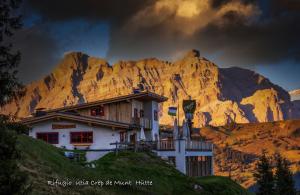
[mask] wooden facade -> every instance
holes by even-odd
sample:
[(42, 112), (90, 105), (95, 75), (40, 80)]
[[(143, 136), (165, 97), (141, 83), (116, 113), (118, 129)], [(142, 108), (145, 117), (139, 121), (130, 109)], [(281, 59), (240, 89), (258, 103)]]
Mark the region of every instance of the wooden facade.
[(207, 176), (212, 175), (212, 156), (187, 156), (186, 159), (186, 174), (189, 176), (196, 177), (203, 176)]
[[(95, 116), (101, 119), (113, 121), (126, 123), (130, 123), (131, 121), (131, 113), (132, 107), (131, 102), (118, 102), (114, 103), (101, 105), (104, 107), (104, 115), (102, 116)], [(91, 116), (91, 109), (92, 109), (98, 106), (94, 106), (94, 107), (79, 109), (77, 111), (80, 115), (87, 116)]]
[[(142, 126), (146, 129), (151, 129), (152, 127), (151, 120), (145, 116), (141, 116), (141, 111), (144, 112), (144, 107), (143, 102), (133, 100), (131, 101), (117, 102), (108, 104), (100, 105), (102, 106), (104, 110), (104, 114), (103, 115), (95, 116), (101, 119), (112, 121), (120, 122), (124, 123), (133, 124), (137, 125)], [(94, 106), (94, 107), (85, 108), (76, 110), (80, 115), (85, 116), (91, 116), (91, 110), (97, 107), (98, 106)], [(135, 113), (135, 108), (137, 111), (137, 116), (135, 116), (134, 111)]]

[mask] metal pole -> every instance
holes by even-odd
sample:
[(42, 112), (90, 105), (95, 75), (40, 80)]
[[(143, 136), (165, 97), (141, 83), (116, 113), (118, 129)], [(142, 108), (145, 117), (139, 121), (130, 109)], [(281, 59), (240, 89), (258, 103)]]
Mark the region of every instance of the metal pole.
[(180, 124), (179, 119), (179, 113), (180, 115), (179, 108), (180, 110), (179, 105), (179, 100), (177, 98), (178, 108), (178, 112), (177, 119), (178, 133), (178, 135), (180, 131), (178, 130), (180, 130), (179, 125)]

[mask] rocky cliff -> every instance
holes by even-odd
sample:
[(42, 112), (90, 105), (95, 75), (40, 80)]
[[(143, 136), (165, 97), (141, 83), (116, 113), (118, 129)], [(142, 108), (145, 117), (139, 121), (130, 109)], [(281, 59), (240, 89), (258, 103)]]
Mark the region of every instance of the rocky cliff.
[(299, 108), (293, 104), (290, 99), (290, 95), (280, 87), (271, 83), (268, 79), (252, 71), (240, 68), (218, 68), (215, 64), (200, 56), (199, 51), (193, 50), (175, 62), (163, 61), (155, 58), (151, 58), (134, 61), (120, 61), (113, 65), (109, 65), (109, 63), (103, 59), (92, 57), (79, 52), (74, 52), (66, 54), (56, 68), (48, 75), (43, 79), (32, 83), (26, 86), (27, 91), (25, 96), (18, 101), (12, 103), (1, 108), (2, 113), (8, 113), (17, 115), (19, 117), (27, 116), (37, 108), (53, 108), (93, 101), (105, 98), (128, 94), (132, 92), (132, 88), (136, 86), (140, 81), (149, 90), (168, 97), (168, 101), (162, 104), (160, 108), (161, 119), (161, 123), (166, 124), (171, 124), (171, 117), (167, 115), (167, 110), (169, 106), (177, 106), (179, 103), (181, 120), (183, 116), (181, 101), (190, 96), (197, 101), (197, 107), (194, 121), (196, 126), (201, 126), (209, 124), (214, 126), (223, 125), (229, 122), (234, 121), (238, 123), (261, 122), (283, 120), (298, 117)]
[(300, 100), (300, 89), (295, 89), (297, 90), (293, 90), (289, 92), (290, 95), (292, 100)]

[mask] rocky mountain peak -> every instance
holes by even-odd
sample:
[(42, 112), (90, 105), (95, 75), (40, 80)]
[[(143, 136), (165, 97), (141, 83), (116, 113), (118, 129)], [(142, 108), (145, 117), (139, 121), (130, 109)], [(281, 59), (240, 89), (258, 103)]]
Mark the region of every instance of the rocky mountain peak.
[(78, 51), (68, 51), (70, 52), (65, 52), (63, 58), (64, 59), (68, 58), (72, 58), (77, 57), (78, 58), (84, 56), (88, 56), (88, 55), (82, 52)]
[[(13, 102), (0, 109), (0, 113), (7, 113), (14, 114), (20, 117), (27, 116), (37, 108), (41, 107), (49, 109), (82, 103), (112, 97), (128, 94), (132, 92), (132, 88), (142, 81), (147, 89), (154, 92), (168, 97), (168, 101), (163, 103), (160, 108), (161, 118), (161, 124), (172, 124), (172, 118), (167, 115), (168, 107), (179, 105), (182, 109), (182, 101), (190, 96), (197, 101), (197, 108), (195, 114), (194, 122), (196, 126), (214, 125), (215, 126), (226, 124), (232, 120), (238, 123), (263, 122), (289, 119), (298, 116), (293, 112), (300, 112), (299, 108), (296, 104), (291, 102), (289, 94), (283, 89), (273, 84), (266, 78), (250, 70), (238, 68), (220, 68), (210, 61), (200, 57), (200, 52), (196, 50), (192, 50), (186, 53), (185, 57), (174, 62), (168, 62), (153, 58), (148, 58), (136, 61), (121, 61), (112, 66), (109, 65), (106, 60), (89, 56), (81, 52), (71, 52), (66, 54), (52, 73), (47, 76), (42, 80), (30, 84), (26, 86), (27, 91), (26, 95), (17, 102)], [(184, 119), (184, 113), (180, 112), (180, 118)]]
[(187, 51), (185, 55), (184, 54), (184, 59), (191, 58), (196, 58), (194, 57), (199, 58), (200, 56), (200, 51), (195, 49), (194, 49)]
[(289, 92), (289, 93), (291, 97), (292, 100), (298, 100), (299, 102), (300, 98), (300, 89), (296, 89)]

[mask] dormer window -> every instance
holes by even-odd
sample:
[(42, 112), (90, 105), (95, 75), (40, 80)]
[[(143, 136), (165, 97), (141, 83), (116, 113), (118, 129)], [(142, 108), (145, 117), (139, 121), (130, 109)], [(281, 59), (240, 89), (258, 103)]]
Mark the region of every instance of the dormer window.
[(91, 109), (91, 116), (104, 116), (104, 106), (97, 106), (99, 107), (95, 107)]

